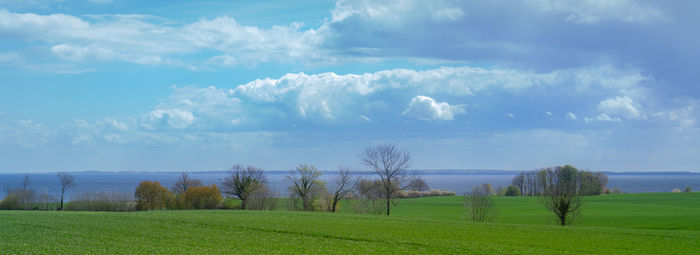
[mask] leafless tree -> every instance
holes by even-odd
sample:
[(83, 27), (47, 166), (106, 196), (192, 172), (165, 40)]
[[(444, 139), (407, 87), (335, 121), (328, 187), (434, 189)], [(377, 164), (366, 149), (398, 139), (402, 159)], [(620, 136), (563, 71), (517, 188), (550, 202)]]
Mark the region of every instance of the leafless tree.
[(21, 190), (19, 190), (19, 207), (22, 209), (28, 209), (31, 205), (31, 203), (35, 202), (35, 191), (30, 189), (31, 182), (28, 175), (25, 175), (25, 177), (21, 183)]
[(63, 210), (64, 198), (65, 194), (71, 187), (75, 186), (74, 179), (74, 177), (64, 172), (59, 172), (58, 175), (60, 186), (61, 195), (60, 196), (60, 203), (59, 210)]
[(335, 181), (335, 187), (333, 193), (332, 201), (331, 212), (336, 212), (337, 208), (337, 204), (339, 203), (340, 199), (344, 198), (348, 193), (352, 191), (355, 185), (355, 181), (356, 179), (351, 176), (350, 169), (345, 167), (339, 167), (338, 175)]
[(241, 200), (241, 209), (246, 209), (248, 204), (249, 198), (254, 194), (258, 194), (261, 198), (268, 199), (268, 195), (271, 191), (266, 187), (267, 181), (264, 171), (262, 169), (252, 166), (244, 167), (238, 164), (237, 164), (232, 167), (230, 176), (226, 177), (222, 183), (223, 191), (226, 194), (230, 196), (234, 196)]
[(385, 144), (372, 147), (368, 147), (363, 150), (360, 156), (360, 159), (363, 165), (371, 168), (380, 178), (384, 187), (384, 194), (386, 202), (386, 214), (390, 216), (390, 207), (392, 199), (396, 191), (403, 189), (402, 185), (407, 181), (407, 169), (409, 166), (411, 155), (407, 152), (401, 150), (392, 144)]
[(467, 212), (471, 218), (472, 221), (478, 222), (482, 222), (487, 221), (495, 217), (496, 213), (494, 200), (492, 196), (493, 191), (490, 184), (487, 183), (473, 187), (471, 192), (465, 195), (464, 202)]
[(422, 192), (430, 190), (429, 186), (425, 180), (419, 177), (415, 178), (413, 178), (409, 183), (407, 187), (408, 190), (413, 190)]
[(203, 186), (201, 180), (197, 179), (193, 179), (189, 178), (188, 174), (183, 172), (176, 183), (174, 184), (173, 188), (173, 192), (177, 195), (181, 195), (185, 193), (189, 188)]
[(313, 201), (313, 192), (312, 192), (318, 178), (322, 174), (312, 165), (302, 164), (295, 169), (297, 170), (292, 170), (287, 177), (293, 184), (290, 187), (290, 192), (296, 196), (302, 199), (303, 209), (306, 210), (312, 210), (311, 202)]
[(571, 224), (580, 214), (582, 202), (582, 195), (580, 191), (581, 184), (581, 180), (578, 175), (578, 171), (574, 166), (566, 165), (567, 166), (544, 169), (546, 175), (546, 179), (544, 185), (544, 194), (541, 198), (546, 208), (553, 212), (557, 223), (563, 226)]
[(48, 193), (48, 189), (45, 189), (39, 196), (38, 201), (40, 206), (40, 210), (47, 210), (45, 211), (51, 210), (55, 210), (56, 208), (56, 197)]

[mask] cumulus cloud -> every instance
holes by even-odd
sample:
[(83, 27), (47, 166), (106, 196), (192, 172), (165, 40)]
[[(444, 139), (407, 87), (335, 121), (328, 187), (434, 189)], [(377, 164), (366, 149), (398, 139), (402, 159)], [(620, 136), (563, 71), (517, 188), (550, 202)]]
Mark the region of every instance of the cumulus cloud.
[(641, 111), (641, 106), (629, 97), (627, 96), (618, 96), (606, 99), (600, 102), (597, 109), (607, 116), (607, 115), (616, 116), (630, 120), (642, 119), (646, 119), (646, 115)]
[(450, 105), (445, 102), (436, 102), (433, 98), (418, 95), (411, 100), (407, 108), (401, 113), (404, 115), (411, 116), (419, 119), (428, 121), (433, 120), (453, 120), (455, 114), (462, 114), (466, 113), (465, 106), (463, 105)]
[[(580, 94), (582, 90), (608, 91), (616, 94), (621, 86), (610, 86), (609, 81), (624, 79), (629, 76), (640, 76), (636, 71), (608, 70), (611, 68), (562, 70), (542, 73), (515, 69), (492, 69), (464, 66), (460, 67), (444, 67), (426, 70), (395, 69), (361, 74), (348, 74), (322, 73), (316, 74), (290, 73), (277, 78), (258, 79), (229, 89), (213, 87), (202, 88), (194, 87), (179, 87), (174, 89), (174, 93), (141, 118), (141, 127), (148, 129), (225, 130), (245, 128), (265, 128), (272, 122), (284, 126), (291, 126), (306, 122), (328, 124), (349, 123), (362, 123), (378, 121), (398, 115), (426, 120), (452, 120), (455, 115), (464, 113), (464, 105), (474, 101), (489, 104), (495, 104), (484, 99), (494, 94), (513, 95), (528, 94), (532, 91), (553, 91), (562, 90)], [(639, 86), (636, 79), (629, 79), (622, 87), (629, 89)], [(603, 103), (601, 109), (619, 114), (609, 103)], [(578, 78), (581, 73), (589, 73), (584, 80)], [(437, 102), (434, 98), (444, 99), (450, 102)]]
[(573, 113), (572, 112), (568, 112), (566, 115), (566, 118), (570, 120), (577, 120), (577, 116)]

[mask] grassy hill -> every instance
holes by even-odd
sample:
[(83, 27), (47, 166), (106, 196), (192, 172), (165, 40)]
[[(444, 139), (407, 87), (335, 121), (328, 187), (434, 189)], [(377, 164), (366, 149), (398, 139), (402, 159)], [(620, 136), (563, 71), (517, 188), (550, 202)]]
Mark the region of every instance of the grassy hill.
[(0, 211), (0, 253), (123, 254), (163, 253), (168, 254), (193, 253), (208, 254), (217, 253), (278, 254), (282, 253), (345, 254), (421, 253), (468, 254), (693, 254), (700, 248), (700, 193), (679, 194), (632, 194), (610, 195), (587, 198), (583, 213), (584, 217), (576, 226), (562, 227), (551, 224), (551, 217), (535, 198), (517, 197), (499, 197), (496, 202), (501, 216), (493, 223), (472, 223), (464, 220), (460, 197), (437, 197), (403, 200), (390, 217), (344, 213), (265, 211), (160, 211), (123, 213), (101, 212), (62, 212)]

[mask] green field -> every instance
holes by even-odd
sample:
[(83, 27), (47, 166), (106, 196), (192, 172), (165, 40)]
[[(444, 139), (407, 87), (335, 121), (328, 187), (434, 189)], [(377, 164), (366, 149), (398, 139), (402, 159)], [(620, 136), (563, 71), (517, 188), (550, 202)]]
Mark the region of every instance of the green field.
[(383, 254), (387, 253), (514, 254), (696, 254), (700, 246), (700, 193), (667, 193), (663, 194), (627, 194), (587, 197), (583, 209), (583, 217), (576, 226), (562, 227), (554, 225), (550, 215), (535, 198), (521, 197), (496, 197), (499, 217), (492, 223), (472, 223), (464, 220), (461, 197), (433, 197), (400, 201), (392, 216), (359, 215), (348, 213), (219, 210), (213, 211), (92, 212), (0, 211), (0, 254), (43, 254), (47, 253), (68, 254), (136, 254), (151, 253), (174, 254), (186, 253), (215, 254), (285, 254), (292, 253), (315, 254)]

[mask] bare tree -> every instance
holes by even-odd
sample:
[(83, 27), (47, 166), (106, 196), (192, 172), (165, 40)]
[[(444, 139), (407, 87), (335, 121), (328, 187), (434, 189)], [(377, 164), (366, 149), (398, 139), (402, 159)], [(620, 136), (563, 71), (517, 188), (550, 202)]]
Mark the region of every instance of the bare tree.
[(31, 182), (28, 175), (25, 175), (25, 177), (21, 183), (21, 188), (19, 196), (19, 207), (22, 209), (28, 209), (31, 204), (31, 203), (35, 202), (35, 192), (29, 188), (31, 184)]
[(340, 199), (344, 198), (348, 193), (352, 191), (355, 185), (355, 178), (351, 177), (350, 169), (346, 167), (339, 167), (338, 175), (335, 181), (335, 186), (333, 194), (332, 201), (331, 212), (336, 212), (337, 208), (337, 204), (339, 203)]
[(473, 187), (471, 192), (465, 195), (464, 202), (467, 212), (471, 218), (472, 221), (479, 222), (483, 222), (492, 219), (496, 214), (495, 207), (494, 209), (495, 204), (492, 195), (493, 191), (490, 184), (487, 183)]
[(181, 195), (185, 193), (189, 188), (203, 186), (201, 180), (197, 179), (193, 179), (189, 178), (188, 174), (183, 172), (178, 180), (174, 185), (173, 188), (173, 192), (177, 195)]
[(58, 175), (59, 180), (60, 184), (61, 195), (60, 196), (60, 203), (59, 210), (63, 210), (64, 196), (67, 191), (72, 187), (75, 186), (74, 179), (74, 177), (64, 172), (59, 172)]
[(296, 196), (302, 199), (303, 209), (306, 210), (311, 210), (311, 203), (313, 200), (313, 189), (316, 184), (318, 177), (322, 174), (312, 165), (303, 164), (295, 168), (297, 170), (292, 170), (287, 177), (294, 184), (290, 188), (290, 192)]
[[(270, 192), (267, 188), (267, 180), (264, 172), (262, 169), (252, 166), (243, 167), (239, 164), (237, 164), (232, 167), (230, 176), (226, 177), (222, 183), (223, 191), (226, 194), (230, 196), (234, 196), (241, 200), (241, 209), (246, 209), (248, 201), (252, 194), (259, 194), (267, 196)], [(261, 192), (256, 193), (257, 189)]]
[(390, 207), (392, 198), (397, 191), (402, 189), (401, 185), (406, 182), (407, 170), (411, 156), (409, 153), (401, 150), (392, 144), (386, 144), (373, 147), (368, 147), (363, 150), (360, 156), (361, 162), (366, 166), (371, 168), (380, 178), (384, 187), (384, 194), (386, 201), (386, 214), (390, 216)]
[(582, 203), (582, 195), (580, 191), (581, 184), (581, 180), (579, 176), (578, 171), (574, 166), (566, 165), (567, 166), (544, 169), (546, 175), (546, 179), (544, 185), (544, 194), (542, 200), (547, 209), (551, 210), (555, 214), (556, 222), (562, 226), (571, 224), (579, 215)]
[(409, 183), (406, 189), (418, 191), (422, 192), (427, 191), (430, 189), (429, 186), (425, 180), (419, 177), (412, 179)]

